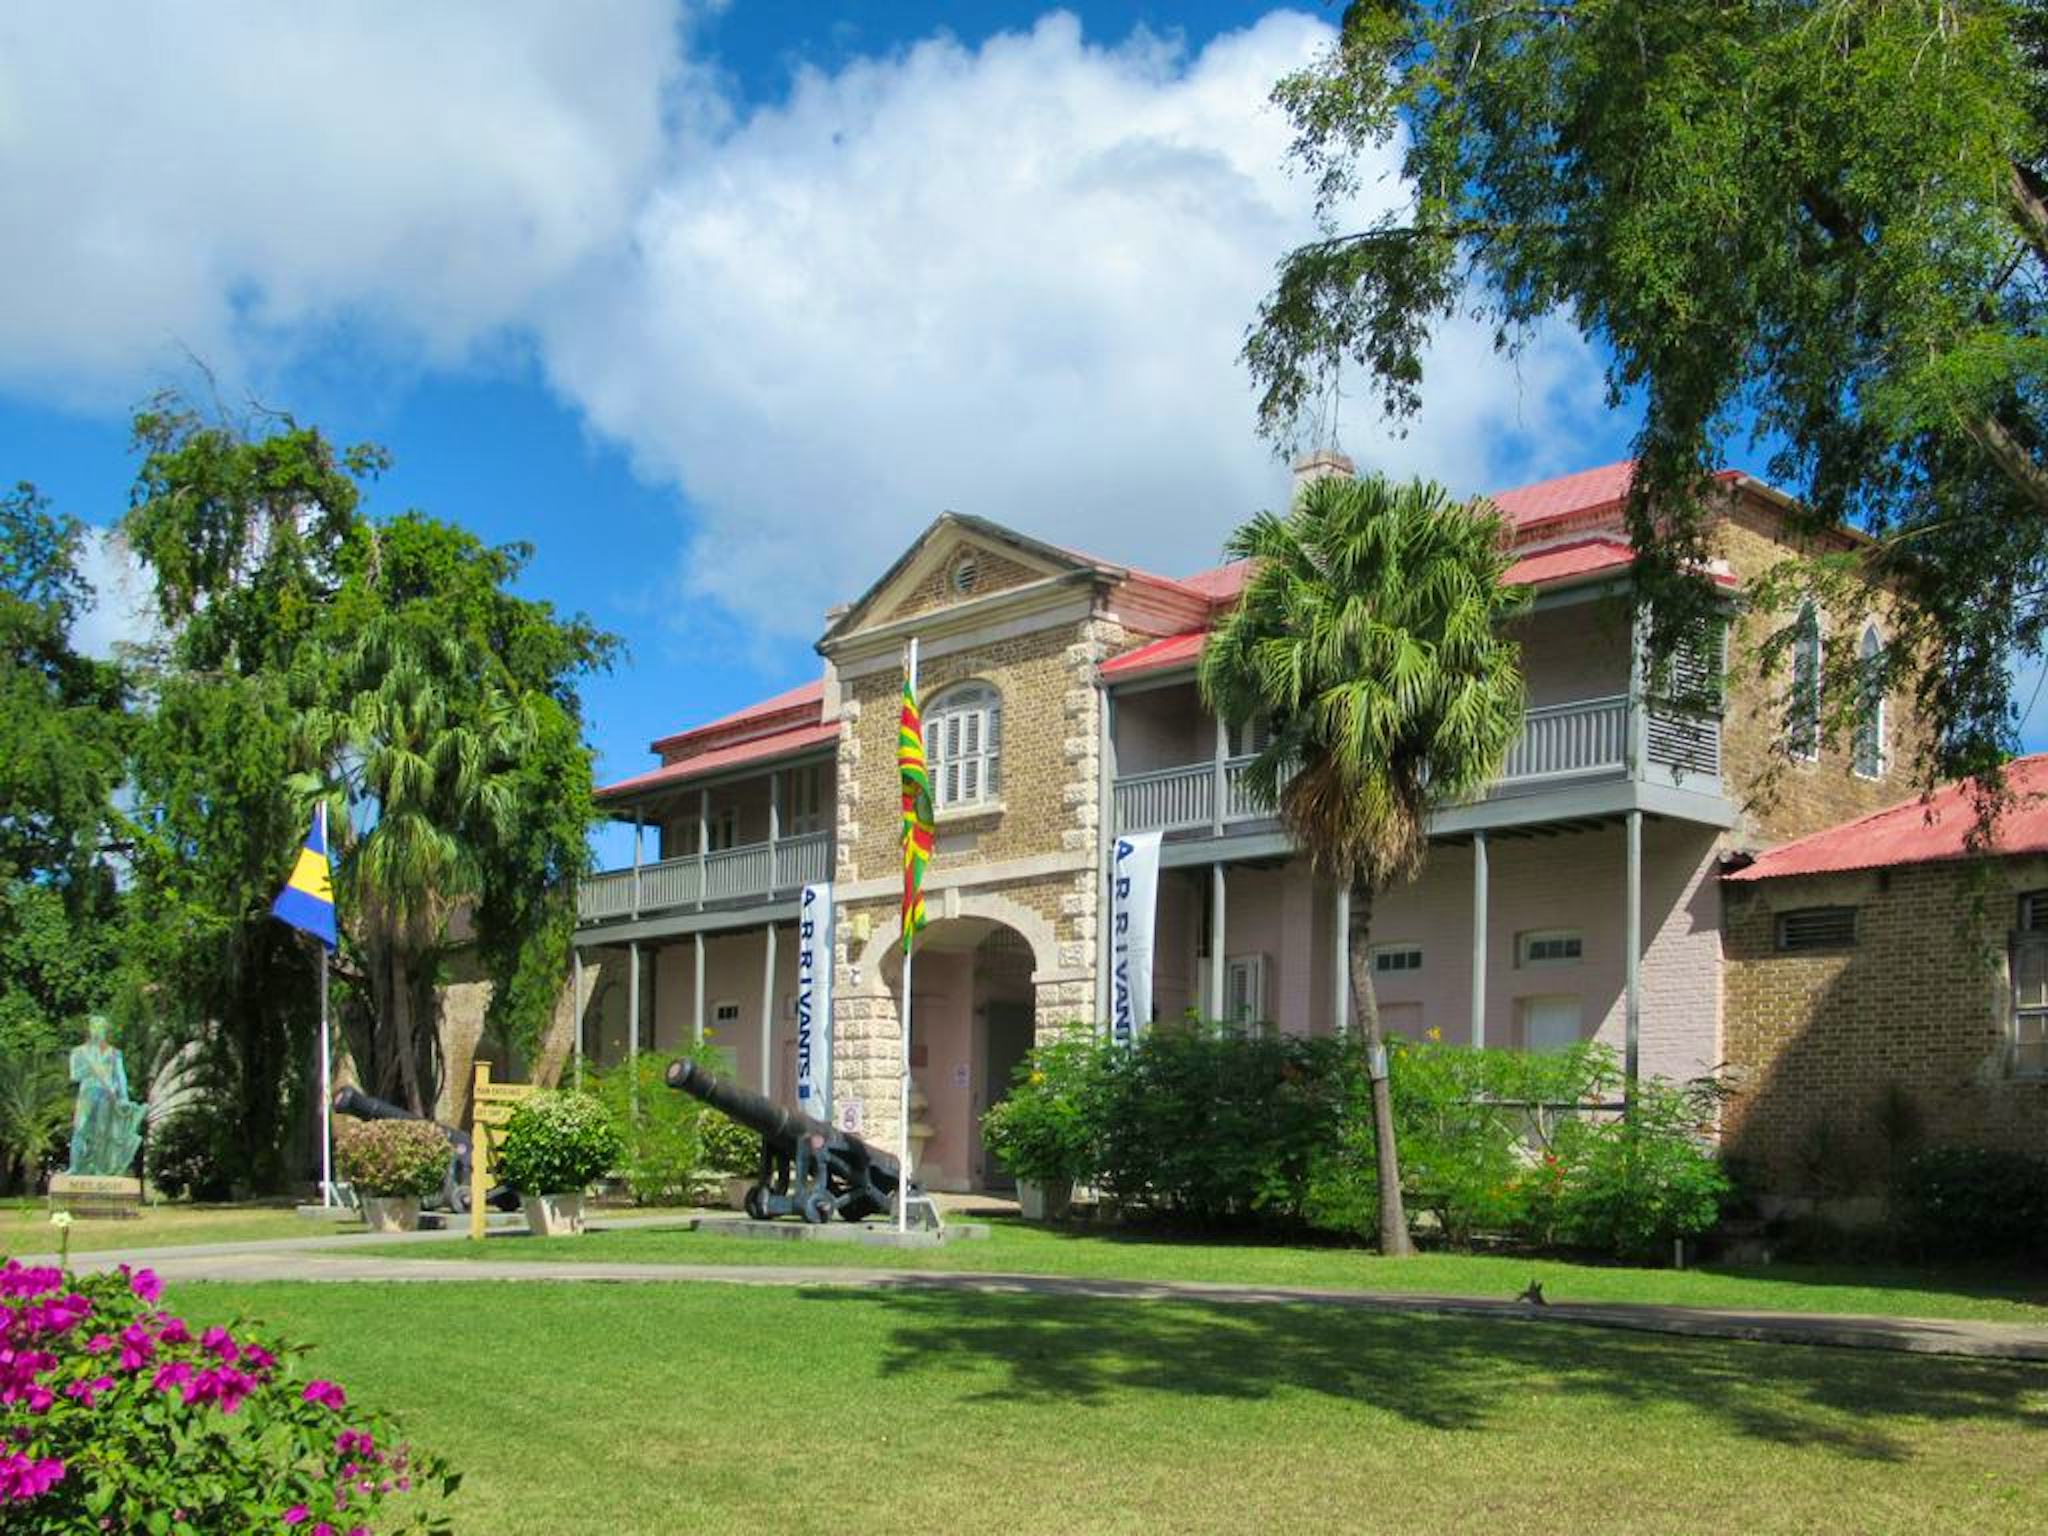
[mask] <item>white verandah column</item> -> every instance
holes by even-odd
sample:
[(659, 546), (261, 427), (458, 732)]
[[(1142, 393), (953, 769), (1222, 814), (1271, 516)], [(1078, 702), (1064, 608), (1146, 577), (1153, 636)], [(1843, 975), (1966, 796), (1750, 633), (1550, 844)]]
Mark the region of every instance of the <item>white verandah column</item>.
[(1211, 865), (1209, 1016), (1212, 1021), (1221, 1021), (1224, 1017), (1227, 967), (1225, 958), (1227, 885), (1224, 864), (1218, 862)]
[(1471, 1044), (1475, 1047), (1484, 1047), (1487, 972), (1489, 885), (1489, 853), (1486, 831), (1480, 830), (1474, 833), (1473, 914), (1473, 935), (1471, 961)]

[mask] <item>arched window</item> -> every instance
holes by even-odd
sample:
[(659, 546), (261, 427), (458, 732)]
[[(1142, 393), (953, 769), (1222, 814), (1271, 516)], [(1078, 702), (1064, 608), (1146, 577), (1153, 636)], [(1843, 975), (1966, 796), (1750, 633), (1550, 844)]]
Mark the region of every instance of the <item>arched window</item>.
[(994, 800), (1000, 788), (999, 759), (1001, 734), (999, 693), (987, 683), (965, 683), (942, 692), (925, 712), (925, 745), (936, 810), (976, 806)]
[(1885, 770), (1885, 750), (1886, 702), (1882, 674), (1883, 640), (1874, 622), (1863, 630), (1858, 653), (1860, 698), (1854, 738), (1853, 767), (1855, 773), (1866, 778), (1881, 778)]
[(1791, 654), (1792, 676), (1786, 725), (1788, 746), (1795, 757), (1810, 761), (1817, 758), (1820, 744), (1822, 640), (1818, 610), (1810, 601), (1801, 608), (1796, 624)]

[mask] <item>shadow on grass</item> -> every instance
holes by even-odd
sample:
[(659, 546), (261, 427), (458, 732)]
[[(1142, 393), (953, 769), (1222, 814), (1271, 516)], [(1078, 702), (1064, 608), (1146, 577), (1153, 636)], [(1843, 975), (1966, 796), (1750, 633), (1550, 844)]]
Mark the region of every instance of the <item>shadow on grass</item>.
[[(1691, 1266), (1691, 1272), (1733, 1280), (2020, 1303), (2048, 1308), (2048, 1270), (2025, 1261), (1937, 1266), (1887, 1261), (1799, 1260), (1763, 1264), (1701, 1263)], [(1159, 1251), (1188, 1246), (1297, 1254), (1355, 1254), (1365, 1260), (1377, 1260), (1377, 1251), (1334, 1235), (1182, 1230), (1169, 1226), (1027, 1223), (1006, 1214), (976, 1216), (996, 1226), (1087, 1245)], [(1589, 1253), (1504, 1247), (1469, 1255), (1505, 1265), (1560, 1266), (1575, 1269), (1656, 1273), (1657, 1269)], [(1444, 1250), (1424, 1250), (1448, 1258), (1467, 1256)]]
[(1760, 1345), (1605, 1333), (1544, 1323), (1393, 1316), (1320, 1307), (1104, 1301), (1099, 1299), (933, 1291), (852, 1292), (811, 1290), (803, 1298), (819, 1307), (881, 1309), (892, 1317), (880, 1372), (891, 1377), (950, 1371), (998, 1372), (998, 1384), (975, 1391), (975, 1399), (1056, 1401), (1080, 1406), (1130, 1392), (1248, 1401), (1304, 1392), (1361, 1403), (1437, 1431), (1484, 1431), (1533, 1394), (1549, 1400), (1580, 1399), (1623, 1413), (1679, 1407), (1709, 1417), (1734, 1433), (1784, 1445), (1824, 1447), (1856, 1458), (1896, 1461), (1911, 1455), (1911, 1432), (1929, 1420), (1983, 1420), (2009, 1431), (2048, 1430), (2048, 1368), (1813, 1347)]

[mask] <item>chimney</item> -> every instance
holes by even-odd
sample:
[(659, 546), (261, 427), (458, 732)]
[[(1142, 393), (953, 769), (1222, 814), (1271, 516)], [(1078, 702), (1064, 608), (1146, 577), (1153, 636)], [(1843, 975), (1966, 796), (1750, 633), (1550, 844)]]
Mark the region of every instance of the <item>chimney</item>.
[(1353, 478), (1356, 474), (1356, 467), (1352, 459), (1334, 447), (1317, 448), (1295, 460), (1292, 465), (1292, 495), (1296, 497), (1309, 485), (1324, 478), (1337, 477)]

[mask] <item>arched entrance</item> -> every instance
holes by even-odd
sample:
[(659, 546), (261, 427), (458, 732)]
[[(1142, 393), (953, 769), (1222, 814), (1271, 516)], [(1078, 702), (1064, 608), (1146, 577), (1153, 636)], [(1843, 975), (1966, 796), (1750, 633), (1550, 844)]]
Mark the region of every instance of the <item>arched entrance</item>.
[[(1010, 1090), (1016, 1068), (1034, 1043), (1036, 958), (1030, 941), (1017, 929), (990, 917), (961, 916), (932, 922), (920, 936), (912, 974), (914, 989), (910, 1049), (913, 1090), (913, 1132), (930, 1127), (916, 1166), (919, 1179), (929, 1188), (956, 1191), (1008, 1190), (1015, 1181), (985, 1150), (980, 1134), (981, 1114)], [(900, 996), (901, 947), (893, 946), (879, 967), (890, 994)]]

